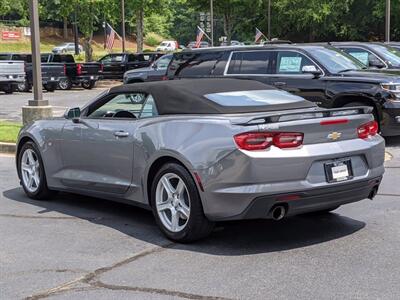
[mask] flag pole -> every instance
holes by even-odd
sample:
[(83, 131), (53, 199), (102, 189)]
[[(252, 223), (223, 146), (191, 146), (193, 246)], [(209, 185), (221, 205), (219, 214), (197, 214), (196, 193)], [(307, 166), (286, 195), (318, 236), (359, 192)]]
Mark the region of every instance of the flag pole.
[(124, 0), (121, 0), (121, 5), (122, 21), (122, 52), (125, 52), (125, 4)]

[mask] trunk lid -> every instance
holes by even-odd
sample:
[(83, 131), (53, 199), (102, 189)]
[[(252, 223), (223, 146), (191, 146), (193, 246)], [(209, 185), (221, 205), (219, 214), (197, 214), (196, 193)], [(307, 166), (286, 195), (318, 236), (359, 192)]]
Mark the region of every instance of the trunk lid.
[(236, 120), (231, 120), (232, 124), (239, 125), (251, 128), (256, 125), (259, 131), (266, 132), (283, 132), (304, 133), (303, 145), (316, 144), (355, 139), (359, 138), (357, 129), (361, 126), (373, 120), (372, 108), (368, 107), (352, 107), (326, 110), (326, 109), (301, 110), (272, 113), (268, 113), (261, 115), (243, 116)]

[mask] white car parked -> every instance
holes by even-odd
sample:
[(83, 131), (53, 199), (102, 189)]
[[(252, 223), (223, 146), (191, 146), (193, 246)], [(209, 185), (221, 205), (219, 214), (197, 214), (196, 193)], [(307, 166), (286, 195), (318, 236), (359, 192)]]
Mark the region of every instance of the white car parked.
[(163, 41), (156, 49), (156, 51), (173, 51), (177, 50), (177, 42), (175, 41)]
[[(64, 43), (62, 44), (57, 46), (52, 49), (52, 52), (56, 54), (67, 53), (75, 53), (75, 43)], [(80, 45), (78, 45), (79, 49), (79, 53), (83, 52), (83, 47)]]

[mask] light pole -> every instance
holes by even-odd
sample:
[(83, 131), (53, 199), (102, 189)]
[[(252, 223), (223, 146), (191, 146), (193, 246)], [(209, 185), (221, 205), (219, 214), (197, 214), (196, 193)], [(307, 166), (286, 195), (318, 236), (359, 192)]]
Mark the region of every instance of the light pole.
[(42, 79), (41, 68), (40, 45), (39, 17), (38, 12), (38, 0), (29, 0), (30, 25), (31, 31), (32, 64), (33, 82), (33, 100), (28, 100), (28, 105), (22, 107), (22, 115), (23, 123), (26, 124), (38, 119), (41, 119), (52, 116), (52, 109), (47, 100), (43, 100)]
[(122, 22), (122, 52), (125, 52), (125, 7), (124, 0), (121, 0), (121, 6)]
[(211, 25), (210, 23), (211, 35), (211, 45), (213, 48), (214, 44), (214, 25), (213, 8), (213, 0), (210, 0), (210, 21)]
[(390, 0), (386, 0), (386, 14), (385, 31), (385, 40), (386, 42), (390, 42), (390, 28), (391, 8), (391, 4)]
[(267, 36), (268, 34), (268, 39), (271, 40), (271, 0), (268, 0), (268, 31)]

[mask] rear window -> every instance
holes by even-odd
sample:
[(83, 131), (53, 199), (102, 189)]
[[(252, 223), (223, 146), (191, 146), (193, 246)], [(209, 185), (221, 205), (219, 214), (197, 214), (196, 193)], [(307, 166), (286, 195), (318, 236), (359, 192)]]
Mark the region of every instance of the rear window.
[(266, 51), (250, 51), (244, 52), (233, 52), (231, 58), (227, 74), (267, 74), (270, 62), (270, 52)]
[(212, 52), (201, 52), (196, 53), (194, 52), (180, 53), (175, 55), (173, 63), (171, 65), (170, 71), (175, 71), (175, 76), (204, 76), (211, 75), (217, 62), (222, 58), (223, 52), (216, 51)]
[(216, 93), (204, 95), (206, 98), (222, 106), (264, 106), (279, 105), (299, 102), (303, 102), (305, 100), (298, 96), (293, 95), (287, 92), (278, 90), (255, 90), (251, 91), (236, 91), (232, 92)]

